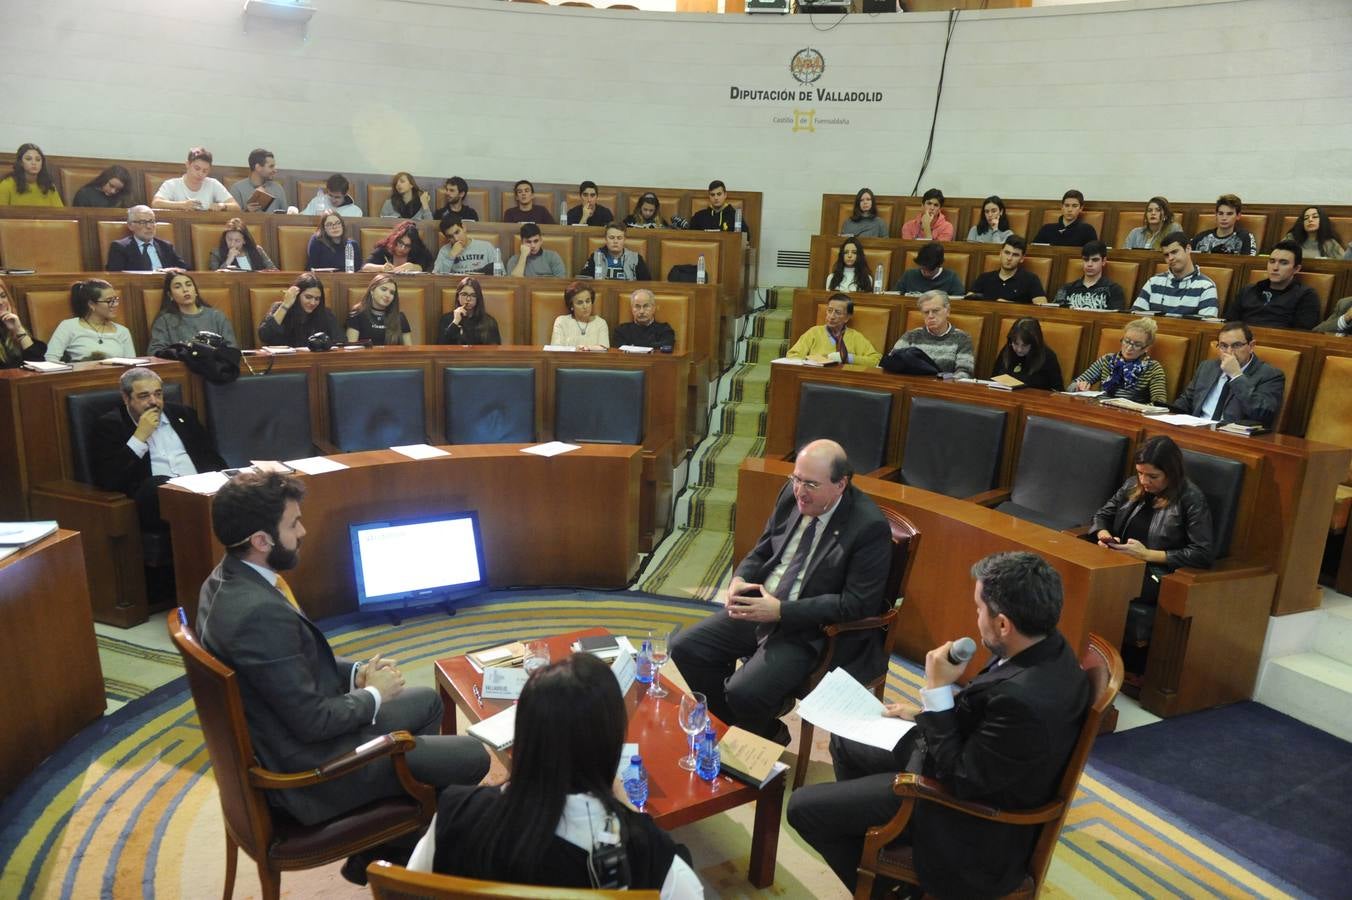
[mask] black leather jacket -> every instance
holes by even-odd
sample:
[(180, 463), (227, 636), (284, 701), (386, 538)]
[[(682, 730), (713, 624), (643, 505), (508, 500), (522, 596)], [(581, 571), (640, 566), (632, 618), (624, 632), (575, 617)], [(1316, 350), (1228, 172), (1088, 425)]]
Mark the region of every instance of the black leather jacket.
[(1152, 514), (1146, 546), (1151, 549), (1167, 551), (1167, 561), (1160, 567), (1169, 572), (1181, 567), (1210, 568), (1213, 562), (1213, 525), (1209, 505), (1204, 494), (1193, 482), (1187, 480), (1177, 502), (1159, 509), (1151, 509), (1149, 495), (1144, 494), (1135, 501), (1129, 500), (1138, 480), (1133, 476), (1128, 479), (1096, 513), (1093, 522), (1093, 533), (1105, 529), (1120, 537), (1133, 517), (1144, 510)]

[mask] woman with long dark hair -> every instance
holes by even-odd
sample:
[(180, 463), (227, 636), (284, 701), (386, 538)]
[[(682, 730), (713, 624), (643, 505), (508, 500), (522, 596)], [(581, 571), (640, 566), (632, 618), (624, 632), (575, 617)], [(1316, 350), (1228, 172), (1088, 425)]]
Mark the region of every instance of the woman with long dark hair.
[(386, 272), (374, 277), (360, 302), (351, 312), (345, 322), (346, 340), (350, 343), (367, 341), (376, 346), (412, 345), (411, 330), (406, 317), (399, 309), (398, 286), (395, 278)]
[(398, 172), (391, 179), (391, 195), (383, 204), (379, 214), (383, 218), (398, 218), (406, 220), (424, 220), (433, 218), (429, 193), (421, 189), (409, 172)]
[(468, 276), (460, 280), (457, 286), (454, 309), (440, 318), (436, 341), (441, 344), (466, 345), (500, 345), (502, 341), (496, 319), (484, 309), (483, 291), (477, 278)]
[(1343, 242), (1324, 210), (1316, 206), (1309, 206), (1303, 210), (1299, 219), (1295, 222), (1285, 238), (1301, 244), (1303, 258), (1342, 258), (1345, 251)]
[(23, 324), (18, 315), (16, 303), (11, 297), (4, 282), (0, 280), (0, 368), (17, 368), (25, 362), (43, 361), (48, 346), (33, 337), (28, 327)]
[(875, 195), (870, 188), (864, 187), (857, 192), (851, 214), (841, 226), (841, 235), (853, 237), (888, 237), (888, 224), (877, 215)]
[(257, 244), (241, 218), (236, 217), (229, 220), (217, 246), (210, 254), (208, 270), (232, 270), (253, 271), (276, 270), (276, 266), (263, 250)]
[(361, 269), (365, 272), (407, 273), (429, 271), (433, 268), (434, 257), (422, 240), (415, 224), (411, 221), (404, 221), (395, 226), (386, 237), (379, 242)]
[(105, 168), (92, 180), (77, 191), (72, 202), (73, 207), (100, 208), (127, 208), (131, 199), (131, 176), (127, 169), (120, 165), (115, 164)]
[(1147, 202), (1143, 216), (1142, 225), (1131, 230), (1126, 237), (1124, 244), (1125, 249), (1156, 250), (1160, 249), (1160, 241), (1166, 235), (1178, 230), (1168, 200), (1162, 196), (1154, 196)]
[(652, 192), (645, 192), (640, 196), (635, 204), (634, 209), (624, 220), (626, 225), (633, 228), (651, 229), (673, 227), (662, 215), (660, 201), (656, 194)]
[(844, 292), (861, 291), (868, 292), (873, 290), (873, 277), (862, 245), (857, 238), (851, 237), (845, 239), (840, 246), (833, 269), (826, 282), (825, 289)]
[(155, 354), (174, 343), (189, 343), (198, 332), (206, 331), (221, 335), (230, 346), (239, 346), (233, 328), (227, 316), (219, 310), (208, 305), (203, 300), (191, 275), (184, 272), (167, 272), (163, 279), (161, 308), (151, 328), (148, 353)]
[(1009, 375), (1024, 383), (1027, 387), (1059, 391), (1063, 389), (1063, 376), (1056, 352), (1046, 345), (1039, 319), (1026, 317), (1015, 321), (1008, 332), (1006, 343), (996, 360), (993, 375)]
[(284, 291), (282, 300), (272, 305), (259, 327), (259, 340), (265, 346), (305, 347), (313, 333), (326, 332), (333, 344), (343, 344), (344, 336), (333, 313), (326, 305), (324, 288), (318, 277), (310, 271), (299, 275), (293, 283)]
[(966, 241), (998, 244), (1002, 245), (1006, 239), (1013, 234), (1008, 218), (1004, 201), (999, 196), (993, 195), (983, 199), (980, 218), (977, 223), (971, 226), (967, 235)]
[(88, 279), (73, 283), (70, 290), (70, 304), (73, 316), (59, 323), (53, 333), (45, 357), (47, 362), (74, 362), (112, 357), (136, 357), (136, 352), (130, 330), (115, 321), (121, 298), (110, 283), (101, 279)]
[(0, 206), (29, 206), (63, 208), (64, 204), (49, 169), (45, 155), (35, 143), (24, 143), (15, 153), (11, 175), (0, 181)]

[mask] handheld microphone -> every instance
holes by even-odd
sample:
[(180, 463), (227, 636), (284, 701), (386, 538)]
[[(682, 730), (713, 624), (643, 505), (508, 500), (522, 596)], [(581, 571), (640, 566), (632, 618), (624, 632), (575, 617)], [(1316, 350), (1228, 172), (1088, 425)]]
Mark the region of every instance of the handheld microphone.
[(948, 663), (955, 665), (961, 665), (970, 660), (976, 651), (976, 644), (972, 638), (964, 636), (953, 642), (947, 653)]

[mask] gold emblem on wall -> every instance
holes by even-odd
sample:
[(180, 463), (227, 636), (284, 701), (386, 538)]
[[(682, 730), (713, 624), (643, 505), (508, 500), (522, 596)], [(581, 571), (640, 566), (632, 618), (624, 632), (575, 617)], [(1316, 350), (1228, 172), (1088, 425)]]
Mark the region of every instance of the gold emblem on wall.
[(796, 133), (800, 131), (815, 132), (815, 109), (809, 110), (803, 110), (795, 109), (794, 111), (792, 131)]

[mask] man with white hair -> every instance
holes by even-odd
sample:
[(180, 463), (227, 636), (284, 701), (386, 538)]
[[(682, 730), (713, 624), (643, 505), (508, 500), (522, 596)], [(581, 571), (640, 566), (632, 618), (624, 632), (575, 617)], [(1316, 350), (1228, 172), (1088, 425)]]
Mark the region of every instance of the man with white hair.
[(156, 236), (156, 216), (154, 210), (145, 205), (136, 205), (127, 210), (127, 222), (128, 236), (115, 241), (110, 245), (105, 269), (110, 272), (129, 271), (185, 271), (190, 267), (178, 254), (173, 244)]

